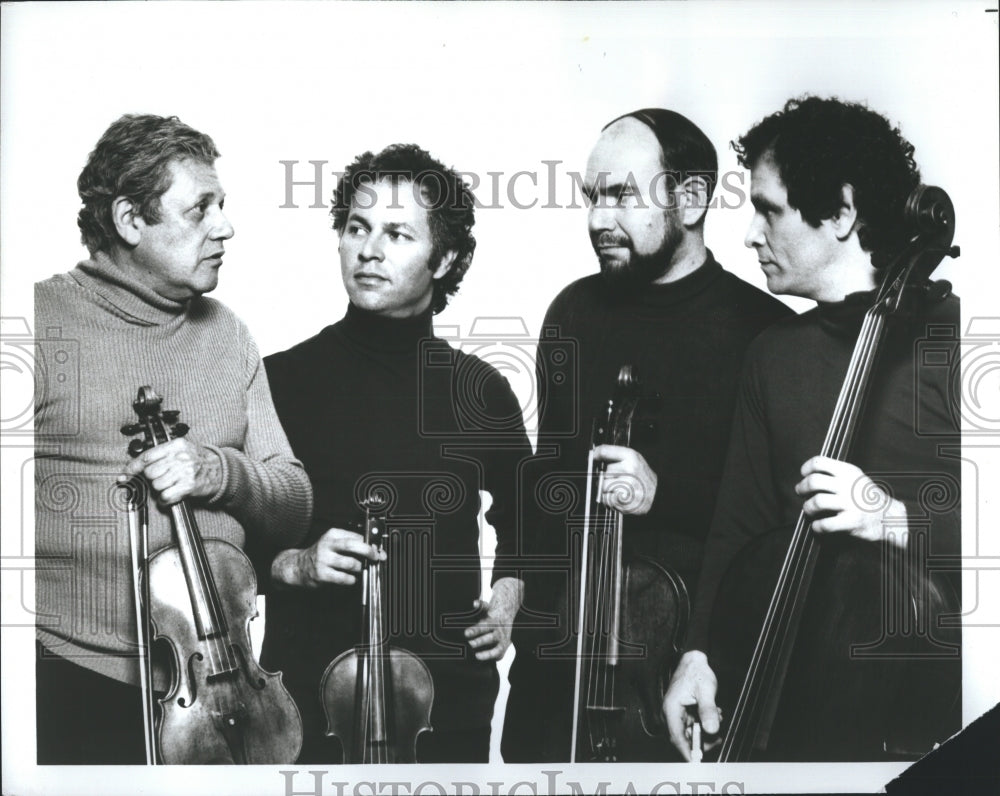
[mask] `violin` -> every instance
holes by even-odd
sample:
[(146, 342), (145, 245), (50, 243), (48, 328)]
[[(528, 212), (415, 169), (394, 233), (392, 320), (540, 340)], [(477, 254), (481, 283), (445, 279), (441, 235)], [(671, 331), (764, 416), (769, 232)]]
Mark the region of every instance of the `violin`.
[[(202, 538), (188, 503), (183, 500), (170, 507), (175, 542), (151, 554), (140, 571), (144, 584), (146, 611), (153, 638), (165, 641), (172, 652), (172, 685), (166, 696), (160, 700), (155, 729), (148, 728), (147, 749), (155, 751), (150, 762), (169, 764), (271, 764), (296, 762), (302, 743), (302, 724), (298, 709), (282, 682), (282, 676), (262, 671), (251, 651), (248, 624), (256, 615), (256, 578), (250, 560), (235, 546), (223, 540)], [(178, 421), (179, 411), (161, 411), (161, 399), (149, 386), (142, 386), (133, 405), (140, 421), (121, 427), (125, 436), (144, 435), (128, 444), (132, 457), (187, 433), (188, 427)], [(144, 693), (144, 704), (152, 704), (151, 690)], [(151, 679), (143, 677), (144, 686), (151, 689)]]
[[(434, 695), (433, 679), (425, 663), (411, 651), (388, 645), (385, 612), (385, 562), (364, 560), (362, 574), (362, 639), (359, 645), (341, 654), (330, 663), (321, 679), (320, 696), (327, 720), (327, 735), (339, 738), (344, 752), (344, 763), (416, 763), (416, 747), (418, 736), (423, 732), (432, 730), (430, 718)], [(364, 540), (381, 551), (385, 547), (386, 527), (385, 502), (373, 495), (364, 502)]]
[(689, 599), (685, 584), (676, 573), (643, 556), (625, 557), (623, 546), (623, 515), (601, 501), (606, 465), (594, 460), (593, 449), (602, 444), (629, 446), (636, 418), (646, 403), (633, 367), (627, 364), (620, 369), (614, 398), (608, 402), (605, 412), (594, 421), (589, 459), (580, 589), (572, 735), (571, 762), (657, 761), (674, 759), (660, 705), (689, 618)]
[[(749, 544), (725, 576), (714, 607), (711, 659), (718, 662), (719, 694), (739, 692), (736, 702), (725, 711), (731, 715), (718, 756), (719, 761), (787, 760), (814, 753), (821, 731), (815, 717), (864, 709), (866, 720), (854, 717), (849, 744), (866, 759), (885, 759), (891, 755), (888, 726), (921, 725), (930, 709), (927, 691), (941, 690), (940, 700), (950, 701), (945, 671), (927, 660), (957, 655), (957, 650), (928, 637), (928, 617), (957, 611), (957, 598), (918, 570), (912, 553), (838, 534), (819, 536), (811, 532), (810, 520), (802, 511), (788, 541), (787, 529), (762, 535)], [(928, 277), (945, 256), (957, 257), (960, 249), (952, 246), (956, 213), (946, 192), (935, 186), (919, 186), (909, 197), (904, 213), (913, 234), (904, 249), (889, 264), (871, 307), (867, 310), (820, 454), (848, 462), (889, 316), (901, 312), (913, 295), (934, 289)], [(918, 630), (911, 642), (894, 644), (884, 636), (882, 605), (903, 613), (900, 622)], [(775, 584), (765, 613), (755, 606), (754, 583)], [(862, 656), (858, 639), (881, 639), (874, 654)], [(905, 666), (922, 657), (924, 678), (916, 678)], [(746, 629), (761, 628), (755, 646)], [(829, 759), (835, 759), (840, 741), (833, 739)], [(918, 753), (899, 749), (900, 756)]]

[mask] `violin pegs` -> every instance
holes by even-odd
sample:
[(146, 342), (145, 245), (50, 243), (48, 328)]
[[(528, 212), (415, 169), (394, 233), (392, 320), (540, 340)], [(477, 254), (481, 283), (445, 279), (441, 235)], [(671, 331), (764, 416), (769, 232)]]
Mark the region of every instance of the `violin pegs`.
[(121, 433), (126, 436), (133, 436), (141, 432), (143, 428), (141, 424), (135, 423), (130, 423), (122, 426), (120, 430)]
[(173, 437), (182, 437), (187, 434), (190, 429), (189, 426), (183, 423), (177, 423), (172, 429)]
[(134, 458), (138, 456), (148, 448), (146, 444), (143, 440), (135, 439), (130, 442), (128, 449), (128, 454)]
[(161, 412), (164, 421), (169, 424), (174, 424), (178, 419), (180, 414), (179, 410), (165, 410)]

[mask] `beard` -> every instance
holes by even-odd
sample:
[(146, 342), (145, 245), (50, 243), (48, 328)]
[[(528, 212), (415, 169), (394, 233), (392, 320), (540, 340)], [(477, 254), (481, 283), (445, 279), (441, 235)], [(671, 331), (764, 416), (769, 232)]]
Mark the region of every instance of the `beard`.
[[(664, 275), (669, 268), (674, 253), (681, 242), (683, 234), (681, 226), (672, 224), (667, 227), (665, 235), (656, 251), (646, 254), (637, 253), (631, 240), (625, 235), (607, 231), (600, 233), (596, 238), (592, 237), (592, 243), (598, 256), (601, 272), (608, 287), (616, 291), (625, 292), (632, 292), (647, 286)], [(624, 248), (628, 254), (624, 257), (601, 254), (600, 246), (616, 246)]]

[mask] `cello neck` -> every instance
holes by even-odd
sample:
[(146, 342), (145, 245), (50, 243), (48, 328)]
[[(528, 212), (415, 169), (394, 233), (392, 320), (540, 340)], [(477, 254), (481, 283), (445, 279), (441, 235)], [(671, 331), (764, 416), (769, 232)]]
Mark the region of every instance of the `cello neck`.
[[(908, 288), (921, 289), (935, 268), (945, 256), (959, 256), (958, 248), (951, 246), (955, 225), (954, 208), (946, 192), (939, 188), (921, 185), (911, 193), (903, 215), (912, 233), (910, 240), (897, 257), (884, 267), (884, 278), (873, 303), (865, 315), (820, 453), (832, 459), (846, 460), (849, 456), (863, 409), (886, 324), (886, 318), (900, 309)], [(800, 513), (753, 656), (720, 752), (719, 762), (748, 760), (755, 748), (766, 749), (796, 637), (806, 597), (819, 552), (819, 545), (811, 531), (811, 523), (804, 513)]]

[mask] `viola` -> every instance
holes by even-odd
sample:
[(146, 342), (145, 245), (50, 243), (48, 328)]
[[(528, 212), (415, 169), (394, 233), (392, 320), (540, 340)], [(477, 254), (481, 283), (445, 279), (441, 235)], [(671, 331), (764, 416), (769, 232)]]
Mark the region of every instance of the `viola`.
[[(949, 701), (944, 669), (927, 663), (922, 680), (908, 674), (907, 659), (955, 656), (957, 649), (928, 649), (886, 644), (881, 654), (862, 661), (849, 658), (859, 639), (878, 639), (883, 633), (881, 605), (904, 612), (902, 621), (926, 629), (927, 617), (957, 610), (957, 598), (918, 571), (906, 553), (837, 533), (819, 537), (811, 532), (809, 518), (801, 512), (789, 540), (787, 529), (761, 535), (742, 552), (724, 579), (714, 608), (711, 659), (717, 663), (720, 701), (730, 718), (719, 753), (719, 761), (794, 760), (819, 737), (815, 717), (834, 710), (841, 717), (854, 706), (865, 708), (866, 721), (854, 720), (849, 741), (865, 759), (884, 759), (893, 753), (886, 740), (888, 726), (919, 725), (927, 720), (919, 714), (932, 710), (927, 691), (941, 690), (935, 700)], [(958, 257), (958, 247), (952, 247), (956, 215), (947, 193), (935, 186), (919, 186), (910, 196), (904, 213), (913, 235), (901, 253), (888, 264), (872, 306), (867, 310), (821, 451), (824, 456), (848, 462), (888, 318), (902, 309), (915, 294), (932, 290), (929, 276), (945, 256)], [(755, 583), (775, 584), (765, 613), (756, 608)], [(739, 695), (732, 707), (722, 703), (727, 688)], [(761, 628), (754, 644), (746, 628)]]
[(585, 532), (583, 538), (572, 733), (571, 762), (656, 761), (674, 759), (660, 705), (689, 618), (689, 600), (685, 584), (677, 574), (650, 559), (639, 556), (626, 557), (623, 545), (623, 515), (601, 502), (606, 464), (594, 460), (593, 448), (602, 444), (629, 446), (637, 417), (649, 404), (631, 365), (621, 367), (614, 398), (609, 401), (605, 412), (594, 421), (586, 496)]
[[(282, 676), (261, 670), (251, 650), (248, 622), (256, 616), (256, 579), (252, 565), (239, 548), (223, 540), (202, 538), (187, 500), (170, 506), (175, 543), (153, 553), (141, 564), (144, 598), (152, 638), (165, 641), (172, 654), (172, 685), (160, 704), (154, 728), (148, 728), (147, 749), (153, 753), (150, 762), (169, 764), (271, 764), (296, 762), (302, 743), (302, 724), (298, 709), (282, 682)], [(178, 421), (179, 411), (160, 411), (162, 401), (149, 386), (141, 387), (133, 406), (140, 420), (121, 429), (126, 436), (143, 435), (128, 445), (132, 456), (186, 434), (189, 428)], [(144, 704), (153, 704), (147, 652)], [(144, 647), (147, 637), (139, 633)]]
[[(328, 725), (327, 734), (341, 740), (345, 763), (415, 763), (417, 738), (423, 732), (431, 730), (430, 718), (434, 695), (433, 681), (425, 663), (412, 652), (388, 644), (385, 612), (385, 562), (364, 560), (362, 574), (362, 641), (357, 646), (341, 654), (330, 663), (321, 679), (320, 694)], [(386, 534), (385, 502), (372, 495), (364, 503), (364, 540), (380, 550), (384, 549)]]

